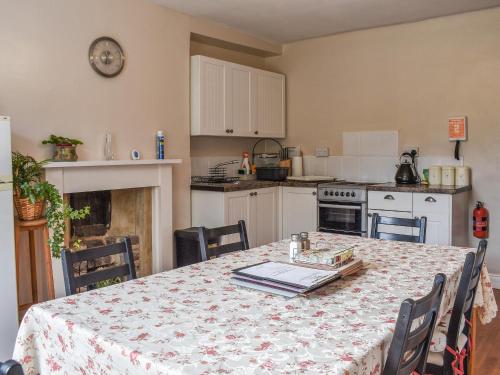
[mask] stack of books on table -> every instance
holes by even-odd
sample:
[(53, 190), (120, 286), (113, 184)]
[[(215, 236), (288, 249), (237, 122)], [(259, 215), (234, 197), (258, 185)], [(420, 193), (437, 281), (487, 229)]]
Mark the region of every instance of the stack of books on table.
[[(297, 263), (274, 262), (271, 261), (233, 270), (232, 281), (236, 285), (249, 288), (280, 295), (290, 298), (301, 294), (305, 294), (331, 282), (345, 276), (344, 267), (335, 269), (324, 265), (317, 265)], [(351, 273), (353, 263), (346, 266), (351, 266)], [(359, 261), (356, 267), (360, 266)]]

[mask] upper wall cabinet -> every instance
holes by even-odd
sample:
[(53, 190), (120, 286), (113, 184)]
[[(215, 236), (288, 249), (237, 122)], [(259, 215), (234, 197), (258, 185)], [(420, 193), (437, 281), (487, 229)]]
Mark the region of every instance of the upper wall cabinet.
[(191, 57), (191, 135), (235, 136), (248, 137), (268, 137), (285, 138), (285, 75), (270, 72), (199, 55)]

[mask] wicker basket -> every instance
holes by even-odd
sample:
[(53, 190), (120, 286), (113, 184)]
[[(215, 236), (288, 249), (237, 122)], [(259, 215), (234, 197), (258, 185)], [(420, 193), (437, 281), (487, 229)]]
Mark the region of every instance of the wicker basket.
[(16, 193), (14, 196), (14, 204), (18, 213), (19, 220), (27, 221), (39, 219), (43, 213), (44, 204), (44, 200), (37, 201), (33, 205), (28, 198), (20, 198)]

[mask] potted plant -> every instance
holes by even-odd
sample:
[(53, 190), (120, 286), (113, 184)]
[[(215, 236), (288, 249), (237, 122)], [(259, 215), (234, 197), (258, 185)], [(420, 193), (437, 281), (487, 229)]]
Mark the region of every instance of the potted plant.
[(57, 136), (52, 134), (48, 139), (42, 141), (42, 144), (50, 144), (54, 145), (53, 161), (77, 161), (78, 157), (76, 151), (76, 146), (84, 143), (77, 139), (73, 139), (61, 136)]
[(80, 210), (75, 210), (63, 203), (62, 196), (55, 186), (46, 181), (42, 181), (43, 165), (48, 161), (37, 161), (30, 156), (21, 154), (13, 151), (12, 156), (13, 175), (14, 195), (14, 203), (20, 220), (35, 220), (40, 218), (44, 213), (44, 206), (48, 226), (52, 231), (49, 241), (49, 245), (52, 251), (53, 257), (60, 257), (60, 251), (64, 241), (64, 235), (66, 228), (65, 219), (77, 220), (86, 217), (90, 212), (90, 207), (86, 207)]

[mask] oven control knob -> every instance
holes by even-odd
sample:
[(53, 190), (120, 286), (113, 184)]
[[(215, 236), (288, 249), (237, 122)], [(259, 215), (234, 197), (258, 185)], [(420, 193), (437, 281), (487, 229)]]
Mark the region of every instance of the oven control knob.
[(355, 197), (356, 195), (354, 191), (352, 192), (351, 193), (351, 197)]
[(344, 192), (341, 192), (340, 195), (341, 196), (343, 197), (344, 196)]
[(337, 192), (339, 191), (335, 192), (335, 196), (339, 196), (339, 192)]
[(332, 191), (330, 191), (330, 196), (333, 196), (334, 194), (334, 192)]
[(328, 191), (324, 191), (324, 195), (327, 196), (328, 195)]
[(350, 196), (350, 192), (347, 192), (346, 195), (346, 197), (349, 197)]

